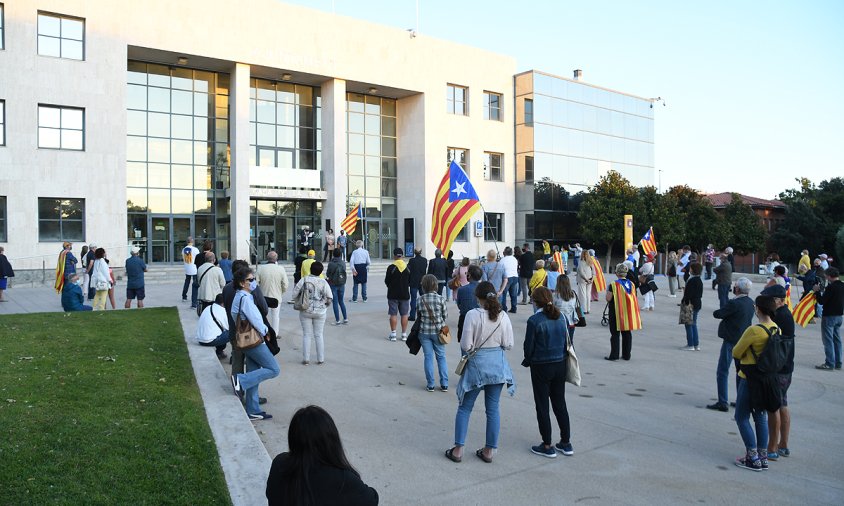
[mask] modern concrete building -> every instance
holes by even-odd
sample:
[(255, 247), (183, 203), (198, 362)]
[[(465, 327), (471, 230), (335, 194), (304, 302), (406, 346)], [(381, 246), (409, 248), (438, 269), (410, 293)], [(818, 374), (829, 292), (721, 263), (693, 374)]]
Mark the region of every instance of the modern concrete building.
[[(271, 0), (255, 0), (246, 4), (221, 0), (117, 2), (106, 0), (0, 0), (0, 241), (18, 269), (34, 269), (53, 262), (63, 242), (96, 243), (121, 260), (131, 244), (139, 245), (148, 262), (177, 263), (186, 237), (214, 240), (216, 251), (229, 250), (233, 257), (261, 259), (270, 248), (291, 259), (304, 225), (315, 232), (311, 245), (321, 249), (325, 230), (334, 228), (359, 201), (365, 216), (352, 238), (363, 238), (374, 258), (389, 258), (392, 248), (420, 245), (431, 255), (430, 229), (433, 198), (448, 163), (455, 158), (468, 173), (484, 205), (454, 244), (455, 255), (477, 257), (499, 241), (510, 244), (540, 235), (547, 218), (532, 217), (529, 187), (540, 173), (565, 186), (593, 184), (602, 170), (615, 167), (638, 183), (653, 179), (652, 118), (643, 100), (535, 72), (517, 75), (513, 58), (388, 27)], [(578, 132), (603, 128), (604, 112), (610, 114), (611, 157), (601, 158), (598, 141)], [(570, 143), (561, 151), (543, 135), (546, 124), (557, 132), (574, 127)], [(559, 83), (589, 92), (558, 94)], [(564, 102), (572, 108), (568, 116), (556, 116), (557, 105)], [(648, 147), (627, 153), (628, 137)], [(615, 157), (615, 139), (624, 137), (624, 155)], [(533, 121), (526, 121), (524, 105), (533, 99)], [(528, 180), (527, 158), (533, 156), (535, 175)], [(488, 225), (477, 237), (474, 228), (479, 220)], [(616, 113), (622, 117), (623, 131), (615, 132)], [(556, 160), (567, 158), (566, 171), (558, 171)], [(584, 115), (572, 127), (575, 108)]]

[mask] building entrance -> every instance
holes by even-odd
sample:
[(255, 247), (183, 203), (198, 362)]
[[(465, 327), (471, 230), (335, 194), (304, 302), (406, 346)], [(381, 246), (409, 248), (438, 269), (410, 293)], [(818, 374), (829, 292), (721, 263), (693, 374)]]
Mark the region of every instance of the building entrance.
[(192, 235), (193, 225), (193, 218), (189, 216), (155, 215), (143, 215), (130, 220), (129, 241), (132, 245), (140, 248), (140, 255), (147, 263), (178, 263), (182, 261), (181, 250), (186, 243), (188, 237)]

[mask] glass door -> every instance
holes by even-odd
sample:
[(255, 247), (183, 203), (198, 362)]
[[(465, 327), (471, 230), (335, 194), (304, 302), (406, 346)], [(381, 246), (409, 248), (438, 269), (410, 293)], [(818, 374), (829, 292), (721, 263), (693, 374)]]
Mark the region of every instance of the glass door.
[[(177, 262), (182, 261), (181, 252), (187, 242), (187, 238), (191, 236), (191, 217), (171, 217), (172, 222), (171, 249), (173, 256), (171, 262)], [(201, 239), (195, 238), (195, 247), (201, 250)]]
[(366, 219), (365, 226), (364, 225), (366, 246), (372, 258), (381, 258), (381, 245), (380, 222), (379, 220)]
[(150, 240), (151, 262), (162, 263), (168, 263), (172, 262), (174, 257), (171, 254), (171, 243), (170, 239), (171, 229), (171, 216), (153, 216), (150, 218), (151, 224), (150, 228), (151, 230)]

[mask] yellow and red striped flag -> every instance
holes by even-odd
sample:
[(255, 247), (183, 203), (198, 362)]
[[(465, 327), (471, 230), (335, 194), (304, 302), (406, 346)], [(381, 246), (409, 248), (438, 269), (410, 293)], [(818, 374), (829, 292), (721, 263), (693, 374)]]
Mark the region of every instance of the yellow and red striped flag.
[(593, 265), (593, 276), (594, 287), (597, 293), (600, 294), (604, 292), (607, 287), (606, 282), (602, 268), (600, 263), (595, 257), (591, 257)]
[(638, 303), (637, 296), (633, 283), (627, 279), (617, 279), (612, 285), (613, 300), (616, 316), (616, 326), (618, 331), (625, 331), (640, 330), (642, 326), (641, 316)]
[(56, 270), (55, 275), (55, 279), (54, 288), (57, 293), (62, 293), (65, 282), (65, 272), (67, 249), (63, 249), (58, 257)]
[(480, 207), (479, 198), (467, 175), (458, 164), (452, 161), (436, 192), (433, 206), (431, 239), (435, 246), (445, 254), (449, 251), (454, 240), (470, 218)]
[(560, 251), (556, 251), (553, 255), (553, 261), (557, 262), (558, 267), (558, 271), (560, 274), (564, 274), (565, 272), (564, 264), (563, 264), (561, 252)]
[(655, 255), (657, 254), (657, 250), (654, 232), (651, 226), (640, 242), (644, 253), (646, 256), (651, 253)]
[(816, 296), (814, 292), (808, 292), (799, 302), (794, 308), (793, 315), (795, 322), (804, 327), (808, 324), (815, 315)]
[(362, 217), (362, 213), (359, 201), (347, 217), (341, 222), (340, 227), (341, 229), (346, 231), (347, 235), (352, 235), (356, 229), (357, 223)]

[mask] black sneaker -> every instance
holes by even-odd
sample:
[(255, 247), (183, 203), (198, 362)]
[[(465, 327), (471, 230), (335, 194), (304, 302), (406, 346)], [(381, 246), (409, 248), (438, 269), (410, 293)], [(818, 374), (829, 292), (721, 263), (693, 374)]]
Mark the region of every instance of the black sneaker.
[(259, 397), (258, 403), (260, 404), (258, 405), (263, 405), (267, 403), (267, 398), (263, 397)]
[(565, 456), (569, 456), (573, 455), (574, 451), (571, 443), (563, 444), (561, 441), (555, 444), (555, 449), (560, 452)]
[(239, 382), (238, 376), (235, 374), (231, 376), (231, 381), (235, 395), (239, 398), (242, 403), (244, 400), (244, 392)]
[(719, 403), (715, 403), (706, 406), (707, 409), (720, 411), (723, 412), (727, 412), (729, 409), (726, 404)]
[(447, 386), (441, 386), (440, 389), (440, 391), (445, 392), (447, 392), (449, 387)]
[(532, 447), (531, 448), (532, 453), (548, 458), (556, 458), (556, 451), (554, 447), (546, 448), (544, 444), (540, 444)]
[(762, 472), (762, 467), (761, 462), (758, 458), (753, 460), (746, 456), (740, 457), (735, 460), (735, 465), (738, 467), (758, 472)]
[(262, 411), (262, 412), (252, 414), (248, 414), (249, 419), (253, 421), (260, 420), (265, 420), (272, 419), (272, 415)]

